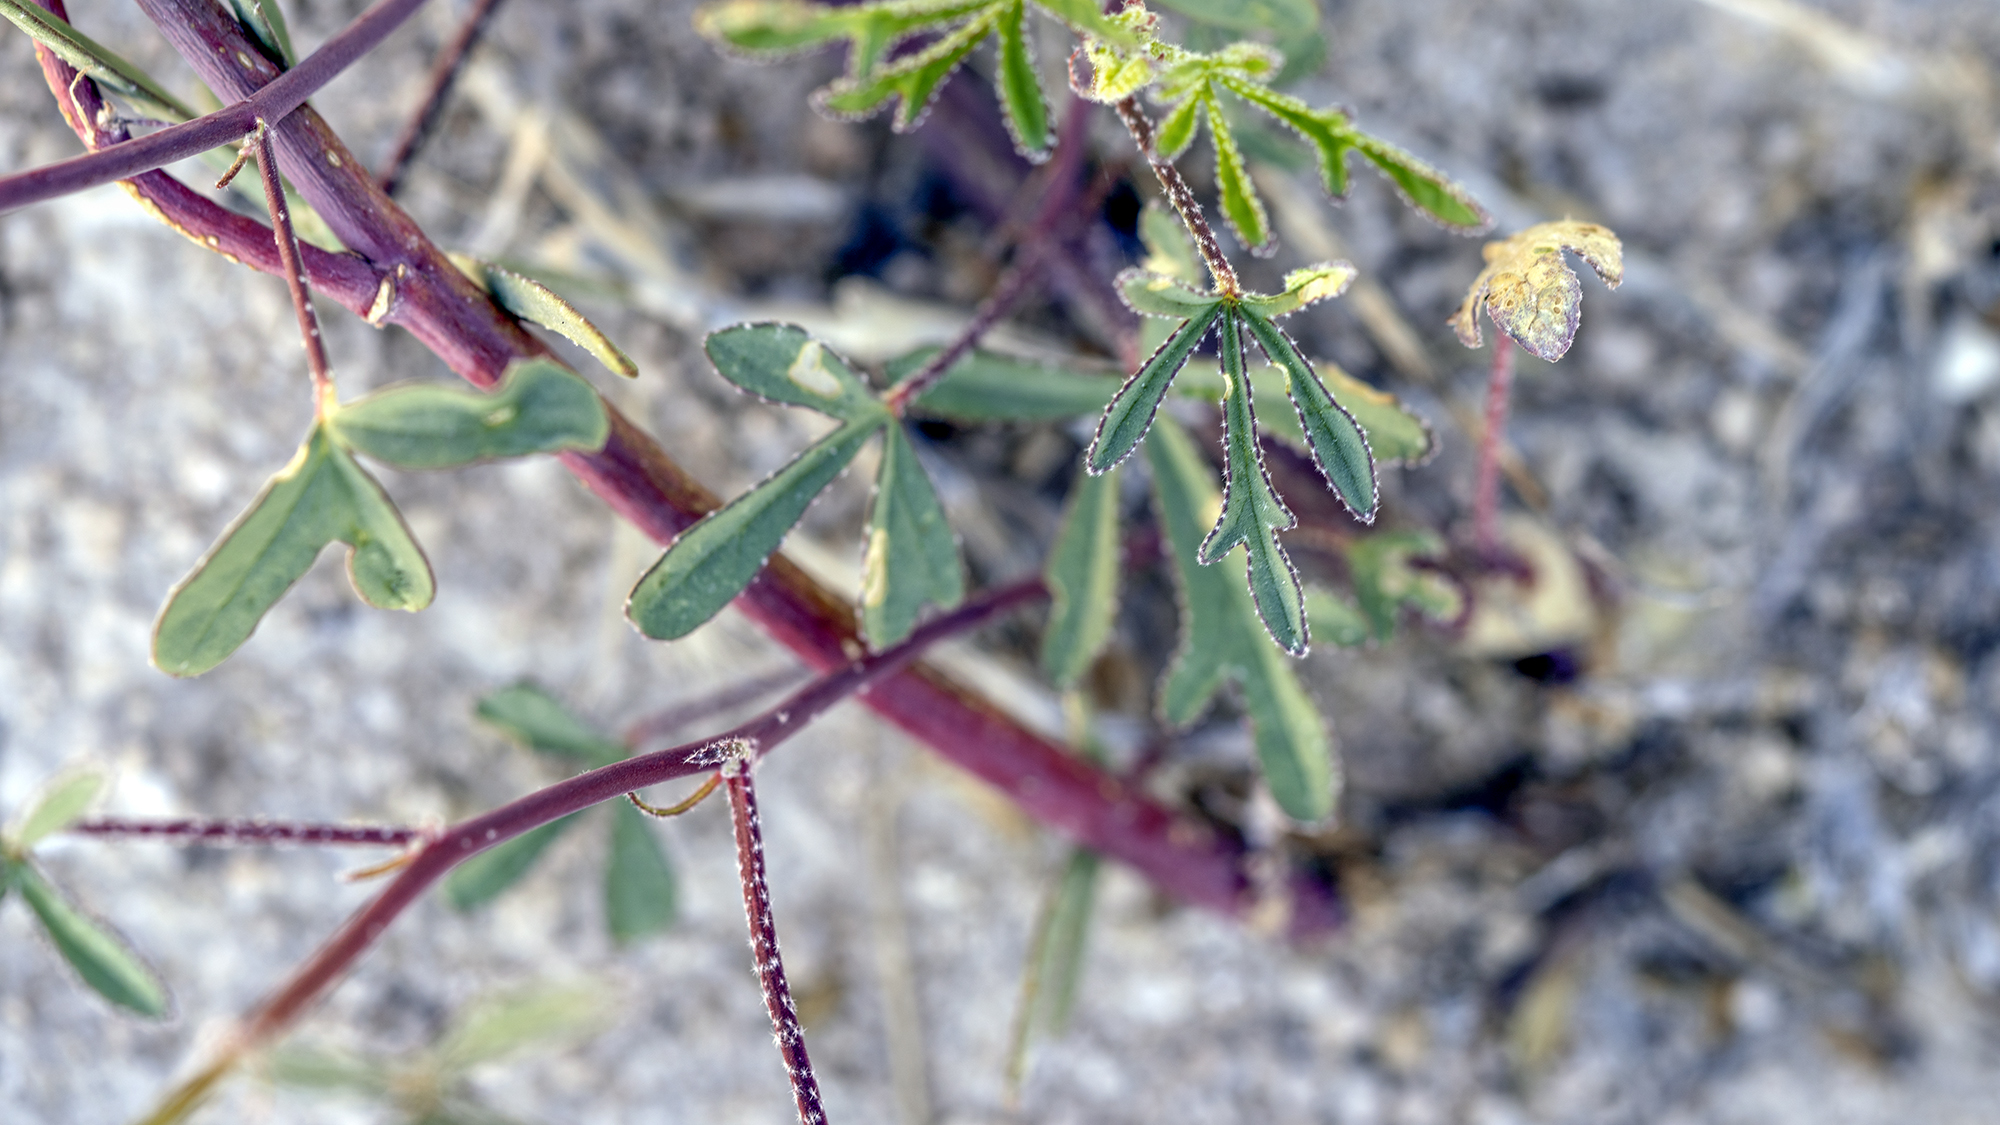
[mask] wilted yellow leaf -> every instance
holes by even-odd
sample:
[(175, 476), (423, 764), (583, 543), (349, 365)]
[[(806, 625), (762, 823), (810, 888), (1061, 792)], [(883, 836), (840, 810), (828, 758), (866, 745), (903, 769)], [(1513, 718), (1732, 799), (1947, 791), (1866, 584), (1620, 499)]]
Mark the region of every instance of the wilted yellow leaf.
[(1488, 242), (1484, 248), (1485, 266), (1472, 285), (1463, 304), (1450, 321), (1464, 346), (1475, 349), (1483, 342), (1477, 314), (1483, 306), (1497, 327), (1543, 360), (1555, 361), (1568, 351), (1579, 325), (1581, 289), (1577, 276), (1562, 257), (1565, 249), (1581, 258), (1614, 290), (1622, 281), (1622, 244), (1612, 230), (1596, 224), (1566, 220), (1539, 224), (1502, 241)]

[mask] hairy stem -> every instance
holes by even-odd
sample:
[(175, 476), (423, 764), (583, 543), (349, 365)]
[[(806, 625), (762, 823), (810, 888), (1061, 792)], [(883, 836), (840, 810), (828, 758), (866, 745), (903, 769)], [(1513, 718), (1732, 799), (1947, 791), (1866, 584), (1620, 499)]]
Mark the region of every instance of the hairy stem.
[(1159, 155), (1155, 144), (1153, 124), (1138, 103), (1136, 96), (1129, 96), (1114, 104), (1114, 108), (1157, 177), (1169, 201), (1193, 237), (1198, 251), (1211, 274), (1216, 294), (1233, 297), (1241, 294), (1240, 280), (1221, 250), (1220, 244), (1187, 183), (1173, 164)]
[(204, 843), (375, 846), (401, 847), (423, 838), (423, 832), (412, 827), (351, 825), (245, 819), (174, 818), (152, 819), (98, 817), (72, 823), (65, 832), (98, 837), (147, 839), (186, 844)]
[(75, 158), (0, 178), (0, 213), (146, 172), (249, 136), (261, 121), (280, 122), (413, 14), (425, 0), (379, 0), (295, 68), (278, 75), (274, 66), (245, 41), (240, 58), (246, 68), (255, 65), (271, 68), (272, 80), (254, 95), (201, 118), (169, 127), (139, 139), (122, 141)]
[(319, 323), (303, 274), (298, 238), (293, 226), (271, 144), (268, 125), (260, 119), (251, 142), (263, 186), (276, 244), (299, 325), (315, 393), (315, 416), (323, 418), (335, 402), (336, 394)]
[(1499, 560), (1503, 552), (1498, 520), (1500, 463), (1514, 370), (1514, 345), (1511, 338), (1496, 328), (1479, 446), (1474, 501), (1474, 527), (1476, 547), (1482, 560), (1491, 563)]
[(388, 160), (378, 176), (383, 192), (393, 196), (410, 164), (432, 131), (463, 65), (498, 6), (500, 0), (476, 0), (473, 9), (464, 19), (454, 37), (439, 54), (433, 64), (425, 97), (402, 131)]
[(791, 1084), (800, 1125), (824, 1125), (826, 1118), (796, 1008), (783, 967), (770, 900), (760, 820), (753, 780), (753, 760), (745, 754), (722, 766), (730, 803), (744, 904), (755, 966), (776, 1042)]
[(930, 644), (971, 630), (1003, 614), (1046, 596), (1046, 588), (1038, 578), (989, 592), (921, 626), (905, 642), (821, 677), (755, 718), (720, 735), (628, 759), (566, 779), (442, 831), (427, 841), (378, 896), (354, 914), (281, 986), (249, 1014), (212, 1063), (169, 1093), (154, 1116), (161, 1120), (166, 1107), (185, 1106), (204, 1095), (240, 1057), (282, 1033), (343, 976), (417, 897), (455, 866), (485, 850), (576, 811), (668, 780), (716, 770), (744, 753), (760, 758), (843, 700), (898, 672)]

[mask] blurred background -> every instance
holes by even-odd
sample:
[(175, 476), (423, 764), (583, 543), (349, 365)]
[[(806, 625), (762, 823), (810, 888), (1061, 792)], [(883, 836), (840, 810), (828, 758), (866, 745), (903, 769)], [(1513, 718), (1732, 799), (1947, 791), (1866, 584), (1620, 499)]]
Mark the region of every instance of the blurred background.
[[(762, 774), (776, 912), (836, 1122), (1985, 1122), (2000, 1102), (2000, 78), (2000, 8), (1986, 0), (1328, 0), (1289, 89), (1409, 148), (1465, 183), (1508, 232), (1551, 217), (1602, 221), (1625, 238), (1628, 280), (1615, 293), (1586, 278), (1582, 334), (1559, 365), (1523, 358), (1509, 434), (1521, 457), (1505, 508), (1538, 582), (1484, 599), (1506, 623), (1466, 636), (1414, 622), (1378, 649), (1317, 648), (1301, 667), (1347, 763), (1339, 823), (1290, 833), (1264, 813), (1242, 724), (1227, 710), (1167, 746), (1154, 793), (1329, 874), (1350, 913), (1343, 933), (1303, 948), (1164, 901), (1126, 871), (1106, 868), (1069, 1030), (1040, 1044), (1010, 1091), (1008, 1049), (1031, 933), (1067, 845), (852, 706), (774, 754)], [(547, 460), (384, 478), (439, 572), (437, 604), (416, 618), (360, 607), (331, 552), (231, 662), (184, 684), (147, 667), (148, 628), (164, 594), (293, 449), (311, 410), (284, 287), (193, 249), (110, 187), (0, 218), (0, 810), (77, 758), (115, 770), (108, 811), (428, 824), (463, 818), (560, 776), (470, 717), (478, 696), (530, 676), (606, 731), (796, 665), (731, 611), (683, 643), (646, 644), (621, 620), (623, 594), (656, 552)], [(806, 97), (840, 72), (837, 52), (764, 67), (724, 59), (692, 33), (682, 0), (503, 5), (401, 197), (441, 245), (529, 266), (576, 300), (643, 368), (629, 385), (579, 367), (718, 492), (740, 492), (803, 446), (811, 423), (736, 395), (700, 359), (701, 332), (749, 316), (797, 320), (867, 364), (952, 334), (995, 280), (1028, 178), (978, 73), (959, 73), (915, 135), (815, 117)], [(468, 915), (433, 897), (410, 913), (292, 1040), (365, 1076), (327, 1089), (246, 1073), (201, 1121), (413, 1120), (412, 1098), (427, 1054), (482, 1001), (536, 989), (594, 998), (508, 1058), (447, 1075), (457, 1098), (517, 1121), (786, 1122), (792, 1113), (744, 946), (726, 814), (714, 804), (658, 829), (680, 887), (672, 928), (622, 945), (606, 934), (600, 880), (606, 832), (570, 832), (512, 892)], [(177, 997), (166, 1024), (125, 1019), (78, 985), (17, 902), (0, 903), (0, 1114), (17, 1123), (125, 1120), (372, 892), (336, 877), (380, 855), (56, 840), (39, 853), (48, 871), (146, 953)], [(1367, 171), (1339, 207), (1318, 199), (1302, 147), (1254, 146), (1282, 244), (1251, 281), (1338, 253), (1373, 286), (1287, 322), (1306, 344), (1430, 417), (1442, 455), (1386, 477), (1385, 519), (1465, 542), (1486, 353), (1463, 350), (1443, 324), (1480, 265), (1479, 244), (1428, 224)], [(981, 586), (1038, 569), (1087, 429), (929, 427), (924, 450)], [(1130, 316), (1106, 298), (1153, 183), (1109, 113), (1091, 111), (1100, 190), (1044, 286), (991, 341), (1025, 355), (1115, 357)], [(466, 5), (439, 2), (314, 101), (359, 155), (385, 156)], [(1158, 575), (1130, 582), (1122, 637), (1091, 681), (1109, 732), (1135, 742), (1172, 627), (1170, 586)], [(1024, 617), (940, 658), (1031, 724), (1060, 732), (1061, 712), (1031, 663), (1039, 622)], [(0, 166), (17, 170), (74, 153), (21, 34), (0, 35)], [(324, 307), (344, 392), (445, 372), (417, 343)], [(852, 472), (816, 506), (787, 549), (833, 584), (853, 587), (868, 472)], [(78, 0), (74, 21), (183, 90), (194, 81), (130, 5)], [(302, 47), (344, 25), (358, 1), (287, 3)], [(1040, 58), (1054, 83), (1065, 34), (1044, 21)], [(1204, 149), (1182, 162), (1209, 199)]]

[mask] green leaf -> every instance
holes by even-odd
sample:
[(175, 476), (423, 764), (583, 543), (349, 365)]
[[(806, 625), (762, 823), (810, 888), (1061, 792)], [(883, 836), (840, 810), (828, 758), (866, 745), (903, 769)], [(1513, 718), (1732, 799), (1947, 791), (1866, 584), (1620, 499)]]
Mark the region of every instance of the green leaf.
[[(909, 405), (923, 414), (964, 422), (1016, 421), (1021, 422), (1053, 421), (1102, 412), (1123, 381), (1117, 376), (1079, 372), (1052, 365), (975, 350), (952, 365), (942, 377)], [(924, 348), (889, 361), (886, 367), (891, 384), (898, 384), (916, 373), (939, 349)]]
[(1275, 641), (1289, 654), (1302, 655), (1308, 646), (1308, 635), (1297, 574), (1275, 536), (1278, 531), (1295, 526), (1296, 520), (1275, 493), (1266, 472), (1258, 443), (1251, 389), (1245, 371), (1239, 325), (1235, 317), (1227, 314), (1221, 321), (1221, 350), (1225, 391), (1223, 399), (1225, 466), (1224, 500), (1213, 528), (1202, 544), (1198, 558), (1202, 566), (1214, 565), (1239, 543), (1246, 546), (1249, 587), (1260, 616)]
[(168, 996), (164, 984), (119, 937), (63, 898), (30, 863), (22, 862), (14, 866), (13, 880), (60, 953), (91, 988), (112, 1003), (149, 1018), (162, 1018), (168, 1010)]
[(1224, 300), (1219, 296), (1199, 292), (1190, 286), (1172, 278), (1129, 268), (1119, 274), (1116, 281), (1120, 293), (1128, 307), (1143, 315), (1178, 320), (1190, 320), (1209, 314)]
[(445, 879), (443, 888), (448, 902), (456, 911), (469, 912), (491, 901), (524, 877), (550, 845), (574, 825), (583, 814), (579, 811), (537, 827), (492, 847), (457, 865)]
[(704, 348), (713, 365), (725, 379), (765, 400), (807, 407), (845, 421), (861, 419), (886, 420), (887, 412), (846, 361), (796, 326), (771, 323), (737, 325), (708, 335)]
[(1194, 245), (1178, 215), (1158, 201), (1149, 201), (1142, 212), (1139, 224), (1139, 235), (1148, 255), (1140, 267), (1147, 272), (1174, 279), (1192, 288), (1201, 284), (1202, 270)]
[(1305, 605), (1316, 638), (1341, 647), (1359, 647), (1374, 636), (1370, 620), (1357, 606), (1322, 586), (1308, 584), (1305, 590)]
[(1275, 250), (1275, 238), (1271, 231), (1267, 214), (1250, 178), (1246, 162), (1212, 92), (1203, 92), (1202, 96), (1216, 155), (1216, 176), (1222, 213), (1239, 240), (1252, 253), (1261, 257)]
[(180, 101), (133, 64), (33, 3), (22, 0), (0, 0), (0, 14), (65, 62), (132, 104), (140, 112), (171, 121), (186, 121), (199, 115), (185, 103)]
[(774, 58), (846, 38), (853, 43), (848, 73), (860, 76), (873, 70), (888, 49), (917, 31), (950, 23), (991, 5), (995, 0), (895, 0), (838, 8), (796, 0), (726, 0), (702, 8), (693, 19), (698, 32), (713, 42), (756, 57)]
[(408, 469), (446, 468), (488, 460), (575, 449), (594, 451), (602, 448), (609, 434), (608, 414), (597, 392), (581, 377), (549, 359), (515, 361), (492, 392), (432, 384), (404, 384), (385, 388), (334, 409), (327, 423), (338, 442), (385, 463)]
[(1056, 685), (1066, 688), (1078, 682), (1109, 638), (1117, 613), (1122, 559), (1119, 538), (1119, 472), (1115, 469), (1099, 475), (1083, 474), (1076, 479), (1058, 538), (1050, 551), (1043, 575), (1052, 595), (1052, 606), (1041, 649), (1041, 666)]
[(1347, 113), (1334, 108), (1316, 109), (1301, 100), (1238, 76), (1220, 73), (1214, 81), (1292, 129), (1318, 150), (1324, 187), (1332, 198), (1343, 198), (1348, 191), (1347, 154), (1358, 150), (1389, 177), (1410, 203), (1445, 224), (1471, 233), (1490, 227), (1491, 218), (1464, 189), (1433, 168), (1403, 150), (1354, 128)]
[(870, 115), (893, 99), (901, 99), (891, 122), (895, 132), (907, 132), (918, 126), (942, 84), (996, 25), (1002, 9), (996, 4), (921, 50), (864, 73), (856, 73), (835, 82), (815, 95), (815, 104), (820, 110), (853, 120)]
[(177, 677), (195, 676), (216, 666), (247, 640), (265, 613), (305, 573), (326, 543), (340, 541), (349, 544), (348, 569), (351, 583), (364, 600), (379, 608), (418, 611), (429, 604), (436, 588), (430, 567), (397, 511), (378, 485), (321, 426), (315, 426), (289, 465), (279, 472), (170, 595), (154, 628), (152, 659), (158, 668)]
[(1174, 10), (1202, 22), (1233, 31), (1268, 31), (1293, 34), (1309, 31), (1318, 26), (1319, 14), (1315, 0), (1153, 0), (1158, 7)]
[(394, 1085), (394, 1076), (383, 1067), (371, 1061), (324, 1049), (284, 1044), (264, 1055), (262, 1070), (274, 1083), (298, 1088), (320, 1090), (344, 1090), (380, 1096), (387, 1095)]
[(1104, 14), (1103, 5), (1096, 0), (1035, 0), (1036, 5), (1091, 39), (1129, 48), (1137, 47), (1140, 41), (1138, 36), (1117, 20)]
[(230, 5), (237, 19), (250, 33), (269, 56), (288, 68), (296, 64), (296, 59), (282, 12), (276, 0), (230, 0)]
[(1048, 109), (1024, 30), (1024, 6), (1021, 0), (1014, 0), (1001, 8), (995, 26), (998, 42), (998, 55), (995, 73), (995, 86), (1004, 112), (1003, 117), (1019, 151), (1035, 163), (1046, 158), (1050, 145), (1048, 130)]
[(502, 1058), (531, 1044), (586, 1037), (603, 1028), (614, 1002), (600, 986), (585, 985), (561, 987), (542, 986), (472, 1004), (455, 1020), (437, 1046), (438, 1066), (449, 1075)]
[(611, 834), (610, 853), (605, 872), (605, 903), (607, 926), (615, 942), (622, 944), (663, 931), (673, 922), (676, 910), (676, 885), (673, 871), (649, 823), (649, 818), (627, 801), (615, 801)]
[(1214, 477), (1193, 442), (1179, 426), (1167, 418), (1155, 426), (1146, 443), (1157, 505), (1182, 593), (1182, 642), (1159, 695), (1161, 717), (1178, 727), (1196, 719), (1226, 680), (1238, 682), (1266, 780), (1276, 801), (1287, 814), (1301, 821), (1319, 821), (1331, 812), (1337, 785), (1330, 737), (1322, 719), (1297, 680), (1288, 657), (1271, 643), (1246, 586), (1222, 568), (1202, 566), (1199, 558), (1205, 527), (1221, 503)]
[(1434, 620), (1448, 621), (1458, 617), (1463, 608), (1463, 598), (1458, 588), (1439, 573), (1412, 565), (1416, 559), (1441, 557), (1444, 544), (1435, 534), (1413, 531), (1380, 532), (1355, 539), (1346, 550), (1349, 572), (1360, 611), (1365, 615), (1375, 640), (1385, 640), (1393, 635), (1399, 616), (1406, 607)]
[(1276, 295), (1244, 294), (1242, 303), (1246, 310), (1262, 318), (1273, 320), (1321, 301), (1337, 297), (1347, 288), (1358, 272), (1352, 264), (1344, 261), (1321, 263), (1291, 271), (1285, 277), (1283, 291)]
[(1378, 465), (1385, 463), (1422, 464), (1435, 452), (1435, 437), (1428, 423), (1419, 415), (1404, 406), (1396, 396), (1380, 390), (1348, 374), (1336, 364), (1322, 360), (1316, 370), (1334, 400), (1361, 426), (1366, 436), (1368, 447)]
[(1087, 461), (1088, 470), (1094, 474), (1106, 472), (1130, 455), (1151, 426), (1161, 400), (1172, 381), (1201, 342), (1221, 312), (1220, 302), (1181, 325), (1123, 385), (1099, 421)]
[(811, 446), (776, 474), (684, 531), (632, 590), (626, 613), (642, 632), (655, 639), (679, 639), (707, 621), (746, 587), (819, 493), (846, 467), (869, 437), (886, 422), (885, 413), (850, 421)]
[(1200, 98), (1188, 97), (1176, 104), (1160, 122), (1155, 133), (1155, 153), (1163, 159), (1171, 161), (1177, 159), (1192, 142), (1198, 130), (1203, 102)]
[(57, 777), (46, 786), (36, 799), (26, 806), (6, 832), (0, 835), (7, 851), (22, 855), (41, 840), (68, 827), (83, 815), (107, 783), (109, 775), (100, 768), (84, 767)]
[(862, 574), (861, 611), (863, 631), (871, 648), (879, 651), (908, 638), (925, 603), (947, 610), (958, 605), (964, 597), (964, 577), (956, 540), (931, 482), (901, 424), (889, 426), (869, 516)]
[(613, 373), (635, 379), (639, 372), (637, 365), (575, 307), (539, 281), (496, 264), (454, 253), (450, 260), (488, 292), (499, 306), (514, 316), (558, 333), (585, 350)]
[(560, 701), (533, 683), (521, 682), (484, 695), (475, 706), (475, 716), (524, 746), (537, 752), (577, 759), (592, 769), (627, 758), (628, 748), (598, 732), (571, 713)]
[(1095, 852), (1079, 848), (1072, 850), (1053, 898), (1035, 936), (1030, 970), (1031, 994), (1027, 999), (1030, 1027), (1049, 1035), (1060, 1034), (1068, 1024), (1085, 958), (1101, 860)]
[(1349, 512), (1366, 524), (1374, 520), (1379, 500), (1377, 479), (1368, 440), (1353, 416), (1331, 397), (1308, 362), (1280, 327), (1245, 310), (1244, 320), (1266, 355), (1287, 373), (1287, 387), (1315, 460), (1338, 499)]

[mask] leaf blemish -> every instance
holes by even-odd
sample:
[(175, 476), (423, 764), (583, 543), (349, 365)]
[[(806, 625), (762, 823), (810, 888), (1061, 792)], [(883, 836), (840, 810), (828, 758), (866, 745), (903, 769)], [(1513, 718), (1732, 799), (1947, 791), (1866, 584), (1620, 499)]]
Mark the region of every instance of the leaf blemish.
[(828, 399), (839, 398), (843, 389), (841, 382), (824, 364), (823, 350), (818, 341), (809, 339), (800, 349), (787, 371), (788, 378), (809, 393)]
[(862, 597), (864, 604), (871, 607), (881, 605), (886, 599), (889, 574), (889, 553), (890, 539), (887, 529), (878, 527), (872, 531), (864, 556)]

